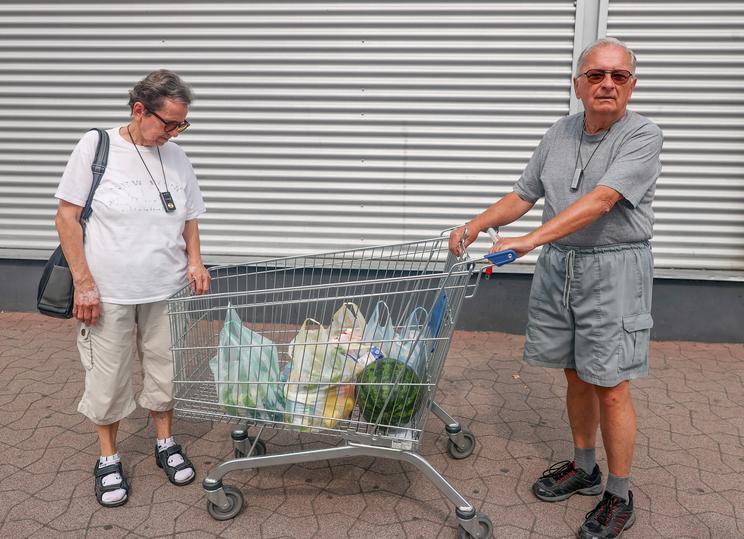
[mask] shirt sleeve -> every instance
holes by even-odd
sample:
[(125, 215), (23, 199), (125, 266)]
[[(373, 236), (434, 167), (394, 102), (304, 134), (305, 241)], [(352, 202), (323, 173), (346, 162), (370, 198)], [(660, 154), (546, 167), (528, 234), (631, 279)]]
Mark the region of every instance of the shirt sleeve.
[(542, 169), (545, 162), (548, 144), (547, 139), (551, 131), (549, 130), (542, 139), (533, 153), (519, 180), (515, 183), (513, 190), (520, 198), (526, 202), (534, 204), (539, 199), (544, 196), (545, 192), (541, 179)]
[(73, 150), (66, 166), (54, 197), (82, 207), (84, 207), (87, 200), (93, 181), (93, 174), (91, 169), (97, 145), (98, 135), (94, 130), (84, 134)]
[(598, 184), (609, 187), (620, 193), (631, 207), (635, 208), (641, 201), (645, 193), (654, 186), (661, 171), (660, 154), (663, 142), (663, 136), (659, 127), (650, 122), (645, 124), (633, 133), (623, 142), (618, 154)]
[(206, 209), (196, 176), (189, 160), (184, 153), (184, 158), (187, 163), (187, 176), (185, 193), (186, 195), (186, 220), (192, 220), (205, 213)]

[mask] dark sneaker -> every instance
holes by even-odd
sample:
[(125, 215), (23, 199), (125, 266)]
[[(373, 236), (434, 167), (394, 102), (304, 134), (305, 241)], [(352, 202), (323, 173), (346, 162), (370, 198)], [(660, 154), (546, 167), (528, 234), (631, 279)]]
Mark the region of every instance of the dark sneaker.
[(595, 464), (592, 474), (588, 474), (582, 469), (576, 467), (573, 461), (562, 461), (553, 465), (543, 473), (541, 478), (533, 484), (532, 489), (535, 496), (541, 500), (549, 502), (555, 502), (564, 500), (575, 494), (588, 495), (598, 495), (603, 492), (602, 477), (599, 467)]
[(631, 491), (628, 492), (629, 499), (627, 503), (622, 499), (605, 491), (603, 498), (594, 509), (586, 514), (586, 520), (579, 530), (577, 536), (581, 539), (614, 539), (620, 537), (623, 531), (629, 529), (634, 523), (636, 519), (633, 507), (633, 496)]

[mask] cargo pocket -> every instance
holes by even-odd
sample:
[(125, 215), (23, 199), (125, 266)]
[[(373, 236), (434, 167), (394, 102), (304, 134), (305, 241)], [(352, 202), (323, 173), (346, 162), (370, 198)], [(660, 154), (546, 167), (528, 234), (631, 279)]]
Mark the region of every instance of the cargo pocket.
[(77, 344), (81, 359), (81, 362), (86, 370), (91, 370), (93, 367), (93, 354), (91, 338), (91, 331), (90, 327), (83, 324), (82, 322), (78, 324)]
[(653, 320), (650, 313), (641, 313), (623, 317), (624, 353), (620, 359), (619, 370), (624, 371), (636, 368), (644, 364), (647, 359), (650, 336), (650, 331), (653, 326)]

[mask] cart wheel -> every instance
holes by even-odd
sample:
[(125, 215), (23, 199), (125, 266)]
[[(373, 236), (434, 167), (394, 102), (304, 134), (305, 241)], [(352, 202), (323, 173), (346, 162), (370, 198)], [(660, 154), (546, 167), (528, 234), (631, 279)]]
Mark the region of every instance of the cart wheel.
[[(251, 456), (261, 456), (266, 454), (267, 449), (265, 444), (260, 438), (257, 442), (253, 452)], [(240, 449), (236, 447), (234, 453), (236, 458), (243, 458), (247, 455)], [(252, 444), (253, 446), (254, 438), (252, 437), (248, 437), (246, 443), (249, 448)]]
[(467, 430), (462, 430), (464, 440), (464, 444), (462, 448), (457, 446), (452, 439), (448, 439), (448, 452), (451, 457), (455, 459), (464, 459), (471, 455), (475, 447), (475, 437), (473, 433)]
[(223, 486), (223, 490), (230, 504), (230, 505), (225, 511), (207, 499), (207, 509), (210, 515), (216, 520), (222, 521), (231, 519), (237, 516), (242, 510), (244, 502), (243, 496), (240, 490), (234, 487), (228, 486)]
[(492, 538), (493, 525), (489, 517), (477, 512), (476, 517), (479, 529), (475, 536), (465, 530), (462, 526), (458, 527), (458, 539), (475, 539)]

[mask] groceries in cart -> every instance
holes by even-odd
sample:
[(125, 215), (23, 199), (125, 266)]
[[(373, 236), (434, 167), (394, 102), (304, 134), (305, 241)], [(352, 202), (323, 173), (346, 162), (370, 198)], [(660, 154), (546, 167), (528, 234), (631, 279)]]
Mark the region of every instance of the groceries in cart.
[(229, 414), (250, 418), (274, 421), (282, 419), (285, 405), (284, 389), (280, 382), (279, 362), (277, 348), (271, 340), (244, 326), (235, 308), (228, 303), (224, 324), (219, 336), (219, 347), (216, 355), (208, 362), (214, 377), (219, 401)]
[[(203, 480), (209, 514), (222, 521), (237, 517), (245, 503), (240, 490), (222, 482), (225, 475), (234, 471), (358, 456), (397, 460), (415, 466), (454, 505), (459, 525), (457, 537), (490, 537), (493, 526), (489, 518), (475, 509), (420, 452), (430, 411), (444, 424), (449, 456), (456, 459), (466, 459), (476, 448), (476, 438), (435, 401), (436, 387), (443, 372), (457, 318), (465, 299), (477, 293), (481, 262), (450, 251), (445, 234), (429, 239), (210, 268), (212, 279), (209, 294), (196, 295), (188, 285), (168, 300), (174, 367), (176, 412), (179, 416), (240, 422), (232, 436), (236, 456), (214, 467)], [(267, 446), (260, 438), (266, 427), (291, 431), (312, 431), (341, 438), (344, 444), (267, 456)], [(217, 345), (216, 330), (228, 299), (240, 307), (238, 312), (249, 325), (259, 321), (261, 325), (241, 330), (236, 312), (229, 313)], [(252, 437), (246, 430), (255, 426), (259, 429)], [(260, 365), (258, 375), (247, 366)], [(278, 380), (277, 384), (255, 382), (259, 380)], [(269, 390), (281, 386), (280, 396)], [(326, 317), (340, 307), (331, 321)], [(252, 331), (261, 328), (264, 338)]]
[(422, 394), (420, 380), (414, 369), (397, 359), (393, 358), (383, 358), (369, 365), (363, 370), (358, 379), (357, 390), (357, 401), (361, 415), (366, 421), (383, 426), (403, 426), (409, 423), (420, 407)]
[(350, 416), (354, 403), (353, 386), (349, 386), (369, 361), (374, 361), (375, 356), (369, 344), (364, 342), (366, 320), (355, 303), (345, 303), (334, 313), (331, 325), (327, 328), (314, 319), (306, 319), (289, 346), (291, 363), (286, 390), (286, 416), (289, 423), (306, 427), (334, 427), (337, 419), (346, 419)]

